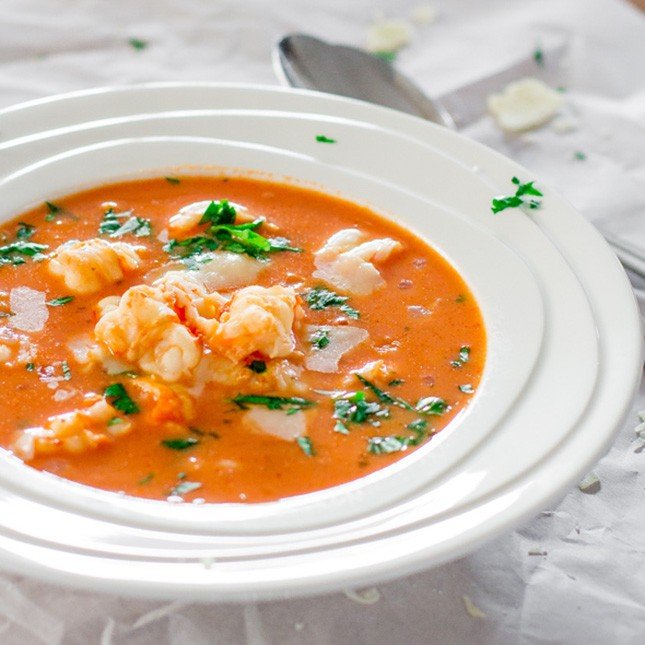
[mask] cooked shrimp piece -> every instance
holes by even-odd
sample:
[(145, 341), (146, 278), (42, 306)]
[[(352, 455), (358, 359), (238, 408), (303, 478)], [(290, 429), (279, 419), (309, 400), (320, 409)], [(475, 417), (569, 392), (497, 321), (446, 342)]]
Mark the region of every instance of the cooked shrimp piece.
[(366, 236), (357, 229), (344, 229), (331, 236), (323, 246), (315, 254), (315, 265), (317, 269), (312, 275), (331, 284), (341, 291), (350, 293), (354, 295), (368, 295), (386, 284), (374, 263), (382, 264), (394, 253), (399, 251), (403, 248), (400, 242), (387, 238), (377, 239), (361, 242)]
[(185, 427), (195, 416), (195, 409), (193, 400), (185, 388), (179, 385), (169, 385), (158, 381), (152, 378), (137, 378), (127, 383), (128, 389), (133, 391), (142, 413), (150, 425), (171, 424)]
[(303, 314), (297, 296), (293, 288), (278, 286), (266, 287), (252, 286), (238, 290), (232, 297), (220, 319), (220, 323), (212, 337), (206, 339), (212, 349), (233, 361), (240, 361), (254, 353), (267, 358), (286, 357), (295, 350), (295, 342), (293, 327)]
[(88, 398), (89, 407), (50, 417), (43, 426), (25, 429), (12, 446), (14, 452), (24, 460), (28, 461), (38, 456), (61, 452), (77, 454), (96, 448), (103, 444), (110, 443), (118, 436), (128, 433), (132, 428), (131, 422), (119, 415), (118, 411), (97, 394)]
[(95, 293), (108, 286), (121, 281), (127, 272), (135, 270), (140, 264), (140, 253), (144, 248), (121, 242), (111, 242), (97, 238), (87, 240), (67, 242), (58, 247), (54, 256), (48, 262), (48, 270), (54, 276), (61, 279), (71, 294), (78, 295), (85, 295)]
[[(97, 340), (116, 357), (138, 366), (141, 370), (154, 375), (167, 382), (174, 382), (190, 376), (192, 370), (199, 362), (201, 351), (197, 338), (182, 324), (178, 315), (168, 304), (166, 295), (160, 289), (144, 285), (138, 285), (127, 290), (121, 298), (116, 308), (111, 308), (111, 304), (99, 319), (94, 329)], [(106, 308), (99, 303), (99, 309)]]
[[(182, 236), (194, 232), (197, 228), (206, 210), (213, 200), (206, 200), (189, 204), (183, 207), (174, 215), (169, 219), (168, 228), (170, 235), (175, 236)], [(231, 202), (228, 203), (236, 209), (236, 223), (241, 223), (253, 220), (244, 206)]]
[(170, 271), (155, 282), (154, 286), (162, 291), (168, 304), (177, 312), (191, 330), (203, 336), (210, 337), (216, 330), (219, 324), (218, 320), (223, 310), (227, 300), (217, 292), (208, 293), (196, 272), (180, 271)]

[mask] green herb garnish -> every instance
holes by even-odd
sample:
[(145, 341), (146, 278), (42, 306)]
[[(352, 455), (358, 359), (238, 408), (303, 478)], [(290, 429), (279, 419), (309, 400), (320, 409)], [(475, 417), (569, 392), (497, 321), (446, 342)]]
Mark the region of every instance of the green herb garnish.
[[(164, 246), (164, 250), (173, 256), (182, 259), (195, 258), (203, 253), (221, 248), (236, 253), (244, 254), (261, 259), (273, 252), (286, 251), (298, 252), (302, 250), (291, 246), (289, 240), (282, 238), (269, 239), (256, 232), (265, 221), (261, 218), (241, 224), (235, 224), (236, 216), (236, 210), (227, 200), (211, 201), (200, 220), (200, 225), (209, 225), (204, 234), (181, 240), (172, 239)], [(203, 258), (204, 263), (212, 258)]]
[(453, 367), (457, 368), (461, 368), (464, 364), (468, 362), (470, 358), (470, 353), (471, 351), (469, 346), (462, 346), (459, 351), (458, 358), (454, 360), (450, 363)]
[(0, 246), (0, 265), (20, 265), (26, 263), (26, 257), (36, 260), (44, 258), (43, 253), (49, 249), (47, 245), (21, 240)]
[(114, 383), (105, 388), (104, 392), (104, 396), (113, 407), (127, 415), (140, 412), (140, 408), (128, 394), (124, 386), (120, 383)]
[(305, 299), (309, 307), (313, 310), (323, 310), (327, 308), (334, 307), (339, 309), (349, 317), (357, 320), (360, 316), (358, 311), (347, 304), (349, 297), (340, 295), (329, 290), (323, 287), (315, 287), (305, 294)]
[(299, 410), (306, 409), (316, 405), (316, 402), (299, 397), (287, 397), (256, 395), (238, 395), (230, 401), (234, 403), (241, 409), (248, 409), (248, 405), (259, 405), (264, 406), (271, 410), (284, 410), (288, 413), (293, 413)]
[(465, 295), (463, 294), (459, 294), (455, 300), (455, 302), (460, 304), (466, 301), (467, 299)]
[(145, 485), (149, 483), (153, 480), (154, 476), (154, 472), (150, 472), (140, 479), (137, 483), (139, 485)]
[(36, 230), (34, 226), (20, 221), (16, 236), (17, 240), (24, 240), (29, 239), (33, 235)]
[(417, 419), (406, 426), (406, 428), (414, 433), (414, 435), (403, 436), (395, 435), (373, 437), (368, 440), (368, 452), (378, 455), (383, 454), (389, 454), (406, 450), (410, 447), (416, 446), (422, 443), (427, 437), (427, 422), (422, 419)]
[(132, 211), (128, 211), (121, 213), (117, 213), (112, 209), (108, 209), (104, 214), (103, 218), (99, 226), (99, 233), (106, 235), (112, 238), (119, 238), (127, 234), (131, 234), (137, 237), (149, 237), (152, 233), (152, 226), (150, 220), (134, 216), (131, 216)]
[(392, 387), (397, 386), (404, 384), (405, 381), (403, 379), (397, 378), (388, 382), (388, 386)]
[(128, 44), (134, 49), (139, 51), (144, 49), (148, 47), (148, 42), (144, 40), (137, 38), (131, 38), (128, 40)]
[(61, 365), (64, 380), (67, 381), (71, 380), (72, 376), (71, 370), (67, 361), (63, 361)]
[(533, 58), (537, 66), (543, 67), (544, 65), (544, 53), (540, 46), (537, 46), (533, 53)]
[(423, 414), (440, 416), (448, 409), (446, 401), (438, 397), (430, 396), (422, 398), (418, 401), (415, 407), (416, 411)]
[(333, 144), (337, 143), (337, 141), (324, 135), (317, 135), (316, 137), (316, 141), (322, 143)]
[(330, 345), (329, 330), (321, 328), (317, 330), (309, 337), (309, 341), (313, 346), (316, 350), (321, 350)]
[(576, 160), (583, 161), (587, 159), (587, 155), (584, 152), (580, 151), (576, 151), (575, 153), (574, 151), (574, 159)]
[(27, 363), (25, 367), (26, 370), (31, 372), (35, 371), (35, 363), (31, 362), (29, 363)]
[(538, 208), (541, 204), (541, 200), (536, 198), (542, 197), (543, 193), (533, 186), (534, 181), (529, 182), (522, 184), (517, 177), (513, 177), (511, 182), (517, 186), (515, 195), (509, 196), (502, 196), (493, 198), (491, 209), (494, 215), (508, 208), (515, 208), (525, 205), (532, 209)]
[(162, 446), (166, 447), (173, 450), (180, 451), (186, 450), (191, 448), (199, 444), (199, 440), (193, 437), (186, 437), (184, 438), (175, 438), (165, 439), (160, 442)]
[(349, 434), (349, 424), (356, 424), (369, 423), (375, 426), (379, 426), (381, 419), (390, 418), (390, 411), (385, 407), (376, 402), (366, 400), (365, 392), (359, 391), (334, 399), (334, 409), (333, 418), (337, 420), (334, 430), (343, 434)]
[(170, 176), (166, 176), (165, 179), (168, 183), (175, 185), (179, 184), (181, 181), (178, 177)]
[(119, 417), (114, 416), (109, 421), (108, 419), (107, 425), (108, 427), (112, 427), (116, 425), (119, 425), (125, 421)]
[(45, 221), (49, 222), (54, 220), (56, 215), (62, 211), (61, 207), (49, 201), (45, 201), (44, 203), (48, 211), (45, 217)]
[(316, 454), (313, 444), (310, 438), (305, 436), (296, 438), (297, 445), (301, 448), (305, 455), (312, 457)]
[(266, 362), (261, 360), (252, 360), (247, 366), (250, 370), (256, 373), (260, 374), (266, 372), (267, 369)]
[(373, 55), (387, 62), (391, 63), (395, 61), (397, 56), (397, 52), (388, 50), (383, 50), (381, 51), (376, 51)]
[(388, 403), (409, 410), (414, 410), (415, 408), (401, 398), (392, 395), (377, 387), (376, 385), (369, 381), (359, 374), (355, 374), (358, 380), (366, 387), (374, 393), (381, 402)]
[(182, 496), (199, 489), (202, 487), (202, 484), (198, 482), (192, 482), (184, 480), (178, 483), (170, 492), (170, 496)]
[(74, 296), (65, 296), (61, 297), (55, 298), (45, 303), (49, 306), (56, 307), (64, 305), (74, 300)]

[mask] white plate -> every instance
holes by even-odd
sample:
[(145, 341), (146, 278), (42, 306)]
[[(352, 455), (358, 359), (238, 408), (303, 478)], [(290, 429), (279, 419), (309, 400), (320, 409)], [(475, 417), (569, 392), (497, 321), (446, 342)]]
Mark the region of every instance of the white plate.
[[(530, 217), (518, 211), (491, 215), (490, 197), (508, 190), (512, 175), (533, 179), (525, 169), (464, 138), (421, 121), (377, 107), (311, 93), (224, 85), (168, 85), (95, 91), (29, 104), (0, 113), (3, 218), (10, 216), (33, 203), (93, 183), (160, 166), (209, 162), (292, 176), (390, 213), (420, 232), (464, 274), (481, 303), (489, 335), (490, 352), (484, 382), (470, 410), (430, 444), (389, 468), (349, 485), (277, 503), (254, 505), (173, 506), (119, 497), (58, 480), (6, 458), (0, 470), (0, 565), (11, 570), (86, 587), (149, 596), (231, 600), (308, 594), (390, 578), (460, 555), (543, 507), (586, 471), (607, 445), (627, 409), (640, 376), (641, 338), (635, 304), (621, 267), (595, 231), (562, 200), (546, 189), (543, 208)], [(314, 142), (320, 132), (339, 140), (333, 147)]]

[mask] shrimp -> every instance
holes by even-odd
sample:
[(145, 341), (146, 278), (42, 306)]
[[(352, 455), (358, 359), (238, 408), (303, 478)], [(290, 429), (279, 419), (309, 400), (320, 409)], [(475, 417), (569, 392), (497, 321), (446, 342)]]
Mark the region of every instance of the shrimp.
[(114, 307), (114, 302), (99, 303), (99, 309), (102, 313), (94, 329), (96, 338), (114, 356), (137, 366), (144, 371), (157, 376), (167, 382), (174, 382), (190, 376), (192, 369), (200, 362), (201, 350), (197, 339), (182, 323), (177, 313), (168, 303), (168, 296), (161, 289), (144, 285), (138, 285), (127, 290), (119, 300), (118, 306)]
[(98, 292), (105, 287), (116, 283), (122, 280), (125, 273), (137, 269), (140, 263), (140, 253), (144, 247), (136, 246), (122, 242), (110, 242), (97, 238), (81, 241), (73, 241), (67, 242), (58, 247), (54, 256), (48, 262), (48, 270), (55, 277), (61, 279), (71, 294), (86, 295)]
[(48, 419), (44, 426), (24, 429), (12, 446), (13, 452), (26, 461), (32, 461), (35, 457), (60, 452), (76, 454), (113, 442), (115, 438), (131, 431), (132, 423), (119, 415), (118, 411), (98, 395), (91, 395), (86, 399), (91, 405), (87, 408), (53, 416)]
[(302, 316), (302, 310), (298, 302), (298, 298), (293, 288), (278, 286), (266, 287), (252, 286), (238, 290), (232, 297), (220, 319), (219, 324), (212, 335), (205, 340), (212, 349), (234, 362), (238, 362), (255, 353), (267, 358), (286, 357), (295, 350), (295, 342), (293, 328)]
[(367, 295), (384, 286), (385, 282), (374, 263), (383, 263), (394, 253), (399, 251), (403, 248), (400, 242), (387, 238), (376, 239), (363, 242), (365, 235), (357, 229), (344, 229), (331, 236), (323, 246), (315, 254), (315, 265), (317, 269), (312, 276), (325, 280), (340, 290), (356, 295)]

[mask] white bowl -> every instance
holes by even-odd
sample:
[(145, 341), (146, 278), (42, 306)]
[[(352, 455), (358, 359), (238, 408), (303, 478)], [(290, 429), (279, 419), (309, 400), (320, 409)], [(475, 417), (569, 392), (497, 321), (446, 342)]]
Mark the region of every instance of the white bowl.
[[(32, 103), (0, 113), (4, 141), (0, 146), (0, 191), (6, 219), (37, 203), (93, 185), (130, 177), (173, 172), (250, 173), (306, 184), (363, 203), (415, 230), (458, 268), (480, 302), (488, 334), (488, 355), (482, 384), (468, 409), (427, 445), (389, 467), (343, 486), (267, 504), (171, 504), (120, 496), (82, 486), (31, 469), (5, 454), (0, 467), (0, 564), (11, 570), (92, 588), (150, 596), (232, 600), (311, 593), (393, 577), (461, 554), (538, 510), (584, 473), (607, 445), (627, 409), (640, 376), (641, 338), (634, 298), (619, 265), (595, 230), (547, 188), (541, 209), (529, 215), (519, 210), (492, 216), (490, 198), (509, 189), (512, 175), (534, 180), (526, 170), (475, 143), (427, 123), (380, 108), (310, 93), (247, 87), (178, 85), (105, 90)], [(334, 137), (338, 144), (325, 147), (314, 140), (320, 132)], [(140, 106), (159, 106), (152, 114)]]

